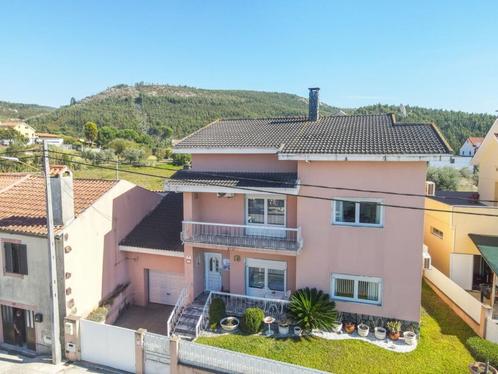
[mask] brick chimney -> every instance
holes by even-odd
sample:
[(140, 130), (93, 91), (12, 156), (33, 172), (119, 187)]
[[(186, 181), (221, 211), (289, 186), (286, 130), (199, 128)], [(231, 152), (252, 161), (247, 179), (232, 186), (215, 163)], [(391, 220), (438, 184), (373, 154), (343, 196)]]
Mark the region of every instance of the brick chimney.
[(55, 165), (50, 168), (50, 177), (53, 213), (54, 225), (58, 226), (68, 224), (74, 217), (74, 200), (73, 177), (72, 172), (67, 167)]
[(313, 88), (309, 88), (309, 109), (308, 120), (313, 121), (317, 121), (319, 118), (319, 89), (320, 88), (317, 87)]

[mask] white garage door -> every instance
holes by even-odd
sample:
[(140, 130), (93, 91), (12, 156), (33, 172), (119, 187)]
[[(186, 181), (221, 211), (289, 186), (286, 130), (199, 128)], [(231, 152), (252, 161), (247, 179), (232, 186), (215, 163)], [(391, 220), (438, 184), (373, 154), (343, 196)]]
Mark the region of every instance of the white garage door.
[(164, 272), (153, 270), (149, 270), (149, 302), (171, 305), (175, 304), (184, 285), (184, 277), (182, 273)]

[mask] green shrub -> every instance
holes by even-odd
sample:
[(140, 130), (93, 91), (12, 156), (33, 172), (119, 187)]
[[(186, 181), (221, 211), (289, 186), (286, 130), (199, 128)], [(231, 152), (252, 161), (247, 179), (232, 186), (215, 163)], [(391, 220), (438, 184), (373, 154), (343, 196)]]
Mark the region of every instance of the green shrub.
[(104, 306), (95, 309), (88, 315), (86, 319), (89, 320), (96, 322), (105, 322), (107, 315), (109, 311), (107, 310), (109, 309)]
[(477, 361), (486, 362), (488, 359), (490, 364), (491, 365), (496, 368), (498, 367), (498, 344), (489, 341), (481, 338), (477, 336), (469, 337), (466, 342), (469, 349), (472, 354)]
[(314, 329), (328, 329), (335, 326), (337, 319), (337, 315), (334, 302), (330, 300), (329, 295), (320, 290), (313, 288), (311, 289), (307, 287), (296, 291), (291, 297), (289, 307), (289, 316), (301, 327), (304, 332), (309, 333)]
[(247, 308), (244, 312), (242, 319), (241, 328), (243, 332), (250, 334), (255, 334), (259, 332), (264, 318), (264, 311), (259, 308), (256, 307), (252, 308)]
[(215, 329), (219, 323), (221, 319), (225, 318), (225, 305), (224, 301), (220, 298), (213, 298), (209, 307), (209, 322), (212, 329)]

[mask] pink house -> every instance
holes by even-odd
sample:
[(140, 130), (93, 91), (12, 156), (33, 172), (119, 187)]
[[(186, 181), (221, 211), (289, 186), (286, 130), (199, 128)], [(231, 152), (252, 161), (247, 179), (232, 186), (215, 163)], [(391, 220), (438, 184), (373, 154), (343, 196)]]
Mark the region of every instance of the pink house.
[(184, 258), (175, 271), (183, 271), (191, 300), (206, 290), (220, 291), (266, 298), (287, 298), (292, 291), (302, 287), (316, 287), (328, 293), (341, 312), (362, 318), (366, 316), (400, 320), (418, 324), (420, 315), (423, 232), (423, 210), (401, 209), (397, 206), (424, 207), (424, 198), (381, 193), (385, 191), (424, 194), (427, 161), (449, 157), (451, 149), (434, 124), (412, 123), (399, 123), (390, 114), (319, 117), (318, 88), (310, 91), (309, 117), (223, 120), (215, 121), (179, 142), (173, 152), (192, 154), (192, 169), (180, 171), (165, 184), (166, 191), (183, 192), (183, 219), (181, 236), (184, 244)]

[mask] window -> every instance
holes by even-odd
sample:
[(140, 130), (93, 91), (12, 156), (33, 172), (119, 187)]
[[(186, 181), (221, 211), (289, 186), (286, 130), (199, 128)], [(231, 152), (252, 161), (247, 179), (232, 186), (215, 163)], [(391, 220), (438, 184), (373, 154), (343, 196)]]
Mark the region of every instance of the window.
[(246, 293), (250, 296), (278, 298), (283, 296), (286, 290), (286, 272), (287, 266), (286, 262), (257, 259), (246, 259)]
[(443, 239), (444, 235), (444, 233), (440, 230), (436, 228), (431, 226), (431, 233), (435, 236), (441, 239)]
[(339, 198), (335, 201), (333, 201), (333, 216), (332, 223), (338, 225), (351, 225), (364, 226), (381, 227), (383, 224), (383, 208), (380, 204), (381, 200), (371, 200), (363, 199), (359, 200), (355, 199), (343, 199)]
[(248, 270), (248, 274), (249, 280), (248, 278), (249, 287), (254, 288), (263, 289), (265, 285), (265, 268), (253, 267), (249, 267)]
[(382, 279), (380, 278), (370, 277), (333, 274), (332, 277), (331, 287), (332, 291), (332, 298), (337, 300), (352, 301), (362, 303), (376, 304), (381, 305)]
[(26, 245), (8, 242), (4, 242), (4, 248), (5, 272), (10, 273), (20, 274), (27, 275), (28, 273), (27, 260)]
[(269, 267), (268, 272), (268, 288), (272, 291), (285, 291), (285, 270), (271, 269)]
[(285, 226), (286, 218), (286, 203), (284, 198), (259, 196), (247, 197), (247, 209), (246, 220), (247, 224), (256, 225), (266, 225)]

